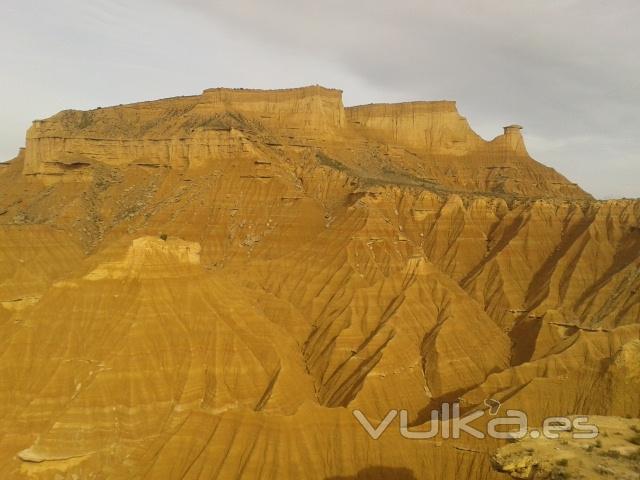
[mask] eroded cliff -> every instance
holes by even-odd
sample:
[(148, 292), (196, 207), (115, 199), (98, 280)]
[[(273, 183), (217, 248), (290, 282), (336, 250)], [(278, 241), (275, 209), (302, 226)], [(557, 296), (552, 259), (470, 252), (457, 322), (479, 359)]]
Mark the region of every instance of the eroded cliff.
[(48, 119), (35, 121), (27, 135), (24, 174), (55, 176), (73, 169), (77, 174), (95, 162), (115, 166), (135, 164), (184, 170), (210, 168), (216, 160), (224, 161), (242, 157), (257, 159), (265, 151), (288, 156), (317, 155), (338, 167), (378, 182), (402, 183), (454, 191), (486, 192), (532, 196), (557, 196), (565, 198), (590, 198), (585, 192), (554, 171), (528, 157), (519, 128), (507, 127), (504, 134), (487, 143), (472, 131), (465, 119), (458, 113), (454, 102), (423, 102), (343, 108), (340, 91), (315, 86), (288, 90), (264, 91), (235, 89), (209, 89), (199, 96), (185, 97), (86, 111), (64, 111)]

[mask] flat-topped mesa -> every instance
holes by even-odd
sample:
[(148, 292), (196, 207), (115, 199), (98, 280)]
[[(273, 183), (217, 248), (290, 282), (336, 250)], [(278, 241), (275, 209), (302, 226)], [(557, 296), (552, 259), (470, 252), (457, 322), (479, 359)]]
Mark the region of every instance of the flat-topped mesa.
[(23, 174), (39, 176), (45, 182), (70, 181), (90, 181), (97, 170), (91, 165), (162, 167), (183, 170), (218, 169), (239, 164), (255, 167), (257, 159), (273, 154), (275, 159), (286, 155), (291, 159), (315, 149), (324, 152), (339, 164), (363, 177), (397, 181), (408, 178), (419, 178), (446, 189), (480, 192), (507, 192), (526, 196), (547, 195), (573, 198), (589, 196), (556, 172), (534, 161), (528, 154), (518, 125), (506, 126), (503, 134), (490, 141), (485, 141), (471, 129), (467, 121), (458, 111), (454, 101), (420, 101), (390, 104), (373, 104), (343, 108), (342, 91), (316, 86), (276, 90), (211, 88), (196, 96), (177, 97), (85, 111), (65, 110), (45, 120), (36, 120), (27, 133), (26, 151), (19, 161), (24, 161)]
[(203, 166), (213, 161), (251, 154), (252, 148), (241, 131), (231, 127), (246, 120), (257, 122), (272, 132), (315, 138), (328, 135), (346, 123), (341, 91), (317, 86), (278, 90), (258, 90), (221, 88), (207, 89), (199, 96), (179, 97), (85, 111), (63, 111), (46, 120), (36, 120), (27, 133), (24, 174), (62, 175), (95, 162), (116, 165), (136, 164), (184, 168)]
[(217, 88), (207, 89), (203, 91), (202, 97), (204, 101), (197, 107), (199, 111), (229, 111), (241, 113), (251, 117), (255, 117), (266, 126), (274, 128), (299, 129), (322, 129), (342, 127), (345, 123), (345, 114), (342, 102), (342, 91), (337, 89), (330, 89), (316, 85), (298, 88), (271, 90)]
[(364, 127), (370, 134), (381, 141), (406, 145), (435, 154), (454, 155), (464, 155), (474, 150), (484, 142), (471, 128), (466, 119), (459, 114), (454, 101), (419, 101), (391, 104), (373, 104), (346, 108), (347, 118), (355, 127)]

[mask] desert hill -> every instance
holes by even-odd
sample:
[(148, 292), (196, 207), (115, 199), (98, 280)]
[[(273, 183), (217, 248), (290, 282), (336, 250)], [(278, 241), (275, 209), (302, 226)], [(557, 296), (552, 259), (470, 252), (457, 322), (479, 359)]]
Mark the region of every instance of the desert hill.
[(26, 147), (0, 171), (0, 478), (377, 478), (478, 479), (507, 478), (492, 468), (492, 455), (504, 440), (406, 440), (393, 427), (377, 440), (370, 438), (351, 413), (358, 408), (376, 423), (391, 409), (407, 409), (412, 427), (427, 428), (428, 411), (456, 398), (465, 410), (484, 409), (486, 398), (526, 411), (534, 423), (556, 415), (640, 416), (640, 200), (600, 201), (528, 155), (520, 126), (512, 125), (490, 142), (478, 137), (450, 101), (343, 107), (340, 91), (315, 86), (286, 90), (209, 89), (202, 94), (85, 111), (66, 111), (34, 123), (27, 133)]

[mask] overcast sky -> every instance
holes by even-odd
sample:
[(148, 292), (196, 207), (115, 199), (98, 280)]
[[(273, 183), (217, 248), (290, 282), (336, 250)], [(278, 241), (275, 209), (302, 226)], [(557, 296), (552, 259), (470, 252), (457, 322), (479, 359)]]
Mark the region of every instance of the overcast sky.
[(197, 94), (205, 88), (217, 86), (264, 88), (279, 88), (314, 84), (343, 89), (345, 105), (413, 100), (453, 99), (476, 131), (488, 140), (501, 133), (503, 124), (522, 123), (528, 148), (534, 158), (555, 168), (598, 197), (640, 197), (640, 0), (313, 0), (225, 0), (57, 0), (0, 0), (0, 160), (14, 158), (32, 119), (46, 117), (66, 108), (84, 109), (169, 96)]

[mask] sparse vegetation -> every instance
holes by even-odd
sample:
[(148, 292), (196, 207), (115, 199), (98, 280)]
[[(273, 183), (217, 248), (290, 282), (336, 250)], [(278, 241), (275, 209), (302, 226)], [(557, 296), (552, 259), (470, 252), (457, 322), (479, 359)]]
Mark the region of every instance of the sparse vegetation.
[(551, 472), (550, 477), (553, 480), (563, 480), (571, 478), (568, 472), (562, 468), (555, 467)]
[(84, 129), (91, 125), (93, 121), (93, 117), (91, 113), (92, 112), (85, 111), (84, 112), (80, 112), (78, 121), (78, 125), (77, 125), (80, 130)]
[(604, 465), (598, 465), (595, 469), (596, 472), (601, 475), (605, 476), (614, 475), (615, 473), (612, 469), (607, 467)]
[(563, 458), (556, 461), (556, 465), (561, 466), (567, 466), (569, 462), (568, 459), (564, 458)]
[(163, 234), (160, 234), (160, 239), (164, 241), (167, 241), (168, 237), (169, 236), (165, 233), (161, 233)]
[(327, 166), (340, 171), (345, 171), (346, 169), (345, 165), (330, 157), (322, 152), (317, 152), (316, 157), (320, 164)]
[(616, 459), (620, 458), (621, 455), (619, 451), (615, 450), (608, 450), (604, 452), (599, 453), (601, 454), (599, 455), (606, 457)]

